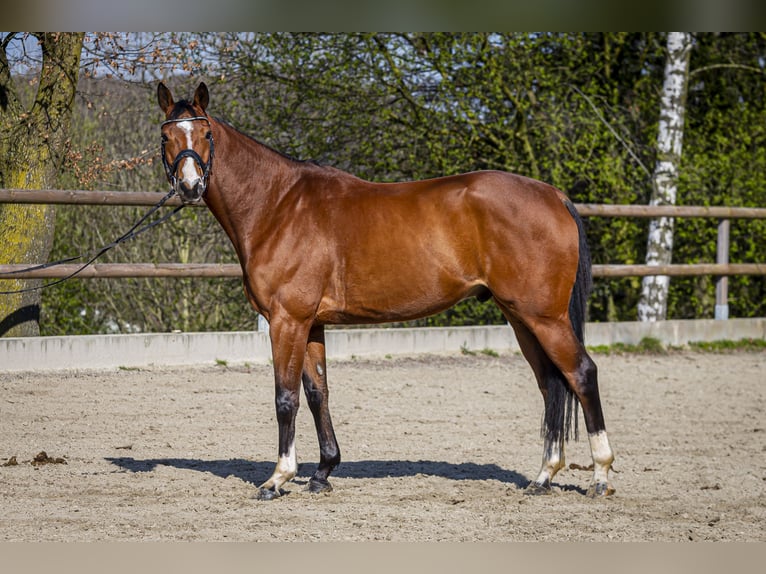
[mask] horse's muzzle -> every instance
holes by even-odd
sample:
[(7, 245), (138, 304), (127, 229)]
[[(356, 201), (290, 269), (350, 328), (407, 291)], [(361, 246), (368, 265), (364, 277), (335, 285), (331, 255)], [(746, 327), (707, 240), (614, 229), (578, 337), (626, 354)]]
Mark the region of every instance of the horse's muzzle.
[(200, 178), (192, 181), (185, 179), (177, 179), (176, 192), (184, 204), (191, 204), (200, 202), (206, 189), (203, 179)]

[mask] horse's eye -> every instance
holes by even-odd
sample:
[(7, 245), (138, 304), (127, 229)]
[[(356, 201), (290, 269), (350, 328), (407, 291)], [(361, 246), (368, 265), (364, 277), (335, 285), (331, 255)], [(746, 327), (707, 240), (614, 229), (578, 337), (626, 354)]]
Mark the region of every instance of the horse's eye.
[(213, 132), (209, 131), (205, 134), (205, 138), (209, 140), (213, 139), (212, 138), (212, 133)]
[(168, 140), (168, 136), (162, 133), (161, 138), (162, 143), (166, 143)]

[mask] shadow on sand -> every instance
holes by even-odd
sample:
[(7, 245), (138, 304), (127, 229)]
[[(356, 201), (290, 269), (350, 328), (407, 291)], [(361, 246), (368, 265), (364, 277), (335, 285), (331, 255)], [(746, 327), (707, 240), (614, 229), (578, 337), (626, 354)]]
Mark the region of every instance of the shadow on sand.
[[(494, 464), (479, 464), (468, 462), (458, 464), (436, 461), (414, 461), (394, 460), (388, 461), (364, 460), (362, 461), (345, 461), (332, 473), (332, 477), (341, 478), (367, 478), (412, 477), (419, 475), (436, 476), (458, 481), (467, 480), (497, 480), (504, 483), (512, 484), (521, 489), (528, 485), (530, 479), (515, 471), (506, 470)], [(234, 476), (246, 482), (258, 485), (271, 475), (274, 468), (274, 462), (246, 460), (242, 459), (210, 460), (178, 458), (137, 459), (129, 457), (105, 458), (110, 463), (124, 470), (136, 473), (153, 471), (158, 465), (209, 473), (222, 478)], [(295, 482), (299, 484), (304, 483), (312, 475), (316, 468), (316, 463), (299, 464), (298, 476)]]

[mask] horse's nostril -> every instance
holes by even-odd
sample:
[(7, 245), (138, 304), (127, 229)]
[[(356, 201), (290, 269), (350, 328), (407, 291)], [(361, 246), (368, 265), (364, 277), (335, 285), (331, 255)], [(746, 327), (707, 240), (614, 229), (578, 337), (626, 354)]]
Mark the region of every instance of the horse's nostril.
[(187, 180), (181, 180), (179, 183), (179, 191), (183, 194), (189, 196), (195, 195), (199, 188), (200, 184), (200, 180), (195, 180), (194, 182), (190, 182)]
[(183, 179), (178, 181), (176, 190), (183, 202), (196, 202), (200, 200), (205, 190), (204, 182), (200, 179), (190, 180)]

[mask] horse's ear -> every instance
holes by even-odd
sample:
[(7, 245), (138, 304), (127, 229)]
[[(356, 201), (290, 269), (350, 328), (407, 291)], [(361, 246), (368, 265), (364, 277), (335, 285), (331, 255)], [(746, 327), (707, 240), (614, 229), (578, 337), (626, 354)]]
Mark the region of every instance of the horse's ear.
[(209, 102), (209, 94), (207, 86), (204, 82), (200, 82), (195, 92), (194, 97), (194, 103), (200, 107), (204, 111), (205, 111)]
[(160, 82), (157, 89), (157, 95), (159, 107), (167, 114), (170, 110), (174, 104), (174, 100), (170, 91), (163, 82)]

